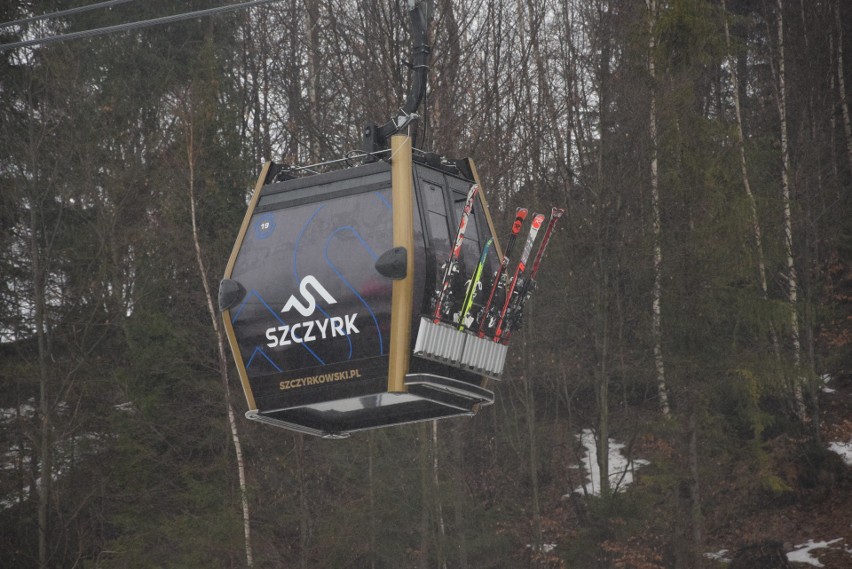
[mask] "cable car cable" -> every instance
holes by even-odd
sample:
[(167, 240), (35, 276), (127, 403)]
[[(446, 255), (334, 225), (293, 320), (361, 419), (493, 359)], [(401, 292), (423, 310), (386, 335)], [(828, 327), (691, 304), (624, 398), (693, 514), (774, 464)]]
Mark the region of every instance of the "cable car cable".
[(253, 0), (253, 1), (184, 13), (133, 22), (60, 35), (23, 41), (0, 45), (0, 53), (11, 49), (78, 39), (88, 38), (163, 24), (204, 17), (237, 10), (282, 1), (280, 0)]
[(0, 29), (13, 26), (21, 25), (45, 19), (61, 17), (75, 14), (102, 8), (107, 8), (116, 5), (127, 3), (134, 0), (110, 0), (108, 1), (71, 8), (54, 12), (42, 14), (8, 22), (0, 23)]

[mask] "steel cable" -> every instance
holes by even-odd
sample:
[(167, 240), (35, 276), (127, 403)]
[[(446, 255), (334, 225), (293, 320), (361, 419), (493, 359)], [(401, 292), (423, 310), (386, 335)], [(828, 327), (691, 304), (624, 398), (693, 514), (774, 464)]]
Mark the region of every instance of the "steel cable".
[(253, 0), (253, 1), (168, 16), (87, 30), (43, 38), (22, 41), (0, 45), (0, 52), (18, 48), (93, 37), (148, 27), (223, 13), (281, 1), (282, 0)]

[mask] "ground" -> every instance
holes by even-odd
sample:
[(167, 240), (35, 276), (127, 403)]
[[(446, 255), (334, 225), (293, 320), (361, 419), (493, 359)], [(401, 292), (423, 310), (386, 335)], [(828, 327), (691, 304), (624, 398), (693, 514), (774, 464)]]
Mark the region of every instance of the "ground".
[[(834, 451), (817, 458), (808, 457), (801, 449), (801, 440), (782, 439), (771, 441), (772, 451), (776, 457), (775, 470), (792, 490), (779, 493), (777, 503), (770, 503), (749, 513), (735, 524), (714, 535), (708, 536), (711, 549), (728, 550), (719, 557), (732, 560), (739, 549), (747, 545), (776, 542), (782, 545), (792, 568), (824, 567), (830, 569), (852, 569), (852, 457), (841, 455), (852, 447), (852, 374), (829, 380), (821, 399), (821, 430), (822, 443), (826, 448), (833, 447)], [(782, 459), (787, 464), (778, 464)]]

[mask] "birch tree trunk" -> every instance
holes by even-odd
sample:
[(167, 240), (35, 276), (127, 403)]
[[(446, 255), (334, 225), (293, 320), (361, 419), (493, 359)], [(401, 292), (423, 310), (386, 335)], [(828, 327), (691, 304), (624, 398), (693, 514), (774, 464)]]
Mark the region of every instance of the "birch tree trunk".
[[(742, 179), (750, 210), (757, 257), (758, 274), (762, 297), (764, 301), (768, 300), (768, 289), (765, 260), (761, 228), (756, 201), (750, 183), (745, 148), (745, 140), (740, 97), (740, 87), (736, 64), (731, 53), (731, 47), (726, 0), (722, 0), (724, 26), (727, 56), (730, 68), (737, 133), (737, 144), (739, 152)], [(770, 332), (776, 355), (780, 352), (777, 337), (774, 326), (770, 326)]]
[(664, 417), (670, 414), (662, 346), (662, 319), (661, 315), (662, 293), (661, 289), (663, 256), (662, 251), (662, 233), (660, 211), (658, 160), (657, 110), (655, 53), (656, 47), (655, 28), (658, 12), (657, 0), (645, 0), (649, 13), (649, 28), (648, 67), (651, 80), (649, 131), (651, 146), (651, 160), (650, 165), (652, 212), (654, 282), (652, 296), (652, 328), (654, 357), (660, 409)]
[(245, 467), (239, 434), (236, 422), (230, 391), (228, 379), (228, 363), (226, 354), (224, 333), (215, 307), (203, 257), (198, 228), (196, 210), (195, 181), (195, 169), (196, 155), (194, 145), (194, 123), (189, 117), (187, 127), (187, 159), (189, 174), (189, 195), (192, 231), (192, 235), (197, 264), (205, 295), (208, 311), (217, 341), (218, 369), (219, 376), (223, 386), (229, 426), (237, 463), (242, 510), (246, 557), (247, 567), (253, 568), (253, 556), (251, 542), (250, 516), (246, 484)]
[(790, 161), (787, 118), (785, 72), (785, 60), (783, 26), (783, 0), (777, 0), (777, 37), (778, 41), (777, 104), (780, 122), (782, 165), (782, 201), (784, 224), (784, 241), (787, 269), (788, 302), (789, 304), (794, 373), (793, 386), (796, 408), (800, 418), (804, 419), (805, 415), (801, 373), (801, 349), (798, 313), (798, 281), (794, 258), (790, 179)]

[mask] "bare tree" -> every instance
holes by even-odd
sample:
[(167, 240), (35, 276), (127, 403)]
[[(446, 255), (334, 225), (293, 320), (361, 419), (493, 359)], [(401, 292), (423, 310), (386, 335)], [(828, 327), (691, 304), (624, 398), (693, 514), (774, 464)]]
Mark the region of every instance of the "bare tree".
[(190, 209), (192, 238), (197, 266), (204, 293), (207, 309), (215, 335), (218, 359), (217, 371), (223, 388), (228, 424), (234, 449), (238, 473), (245, 545), (246, 563), (249, 568), (254, 567), (254, 561), (251, 540), (251, 529), (245, 466), (241, 441), (237, 425), (231, 394), (228, 374), (229, 366), (223, 327), (214, 301), (200, 236), (197, 212), (196, 167), (199, 152), (203, 151), (204, 140), (196, 140), (195, 110), (193, 96), (190, 88), (190, 93), (183, 102), (184, 108), (177, 110), (182, 117), (185, 139), (186, 158), (188, 181), (188, 196)]
[(777, 95), (776, 102), (780, 125), (781, 154), (782, 164), (781, 170), (783, 219), (784, 223), (784, 246), (787, 270), (785, 277), (787, 287), (794, 371), (793, 390), (797, 411), (803, 420), (805, 416), (805, 410), (802, 386), (801, 367), (801, 347), (798, 311), (798, 278), (796, 270), (793, 243), (793, 224), (791, 204), (791, 184), (790, 180), (791, 168), (788, 133), (785, 58), (783, 0), (777, 0), (777, 56), (776, 89)]
[(834, 9), (835, 23), (837, 32), (836, 47), (837, 79), (837, 84), (839, 92), (839, 99), (842, 112), (843, 124), (846, 141), (847, 159), (848, 157), (850, 171), (852, 171), (852, 121), (850, 121), (850, 115), (848, 99), (848, 95), (846, 91), (846, 85), (843, 58), (843, 21), (841, 15), (841, 4), (840, 0), (835, 0), (834, 5)]
[(648, 69), (651, 82), (649, 129), (651, 145), (650, 175), (651, 185), (654, 280), (652, 296), (652, 328), (654, 348), (653, 347), (660, 411), (666, 416), (670, 414), (662, 344), (663, 333), (662, 324), (662, 275), (663, 265), (662, 242), (662, 229), (660, 213), (660, 196), (659, 192), (657, 114), (655, 49), (656, 49), (656, 24), (658, 17), (658, 9), (657, 0), (645, 0), (648, 11), (648, 30), (649, 34), (648, 55)]
[[(745, 139), (740, 98), (740, 89), (737, 68), (731, 52), (731, 47), (726, 0), (722, 0), (723, 20), (727, 53), (732, 83), (732, 94), (734, 105), (737, 139), (737, 144), (740, 160), (740, 168), (743, 186), (750, 209), (751, 217), (751, 223), (754, 237), (759, 283), (763, 299), (768, 301), (768, 287), (766, 273), (766, 267), (761, 226), (758, 213), (757, 204), (750, 182), (745, 147)], [(779, 351), (777, 336), (773, 327), (771, 327), (772, 342), (775, 347), (776, 355)]]

